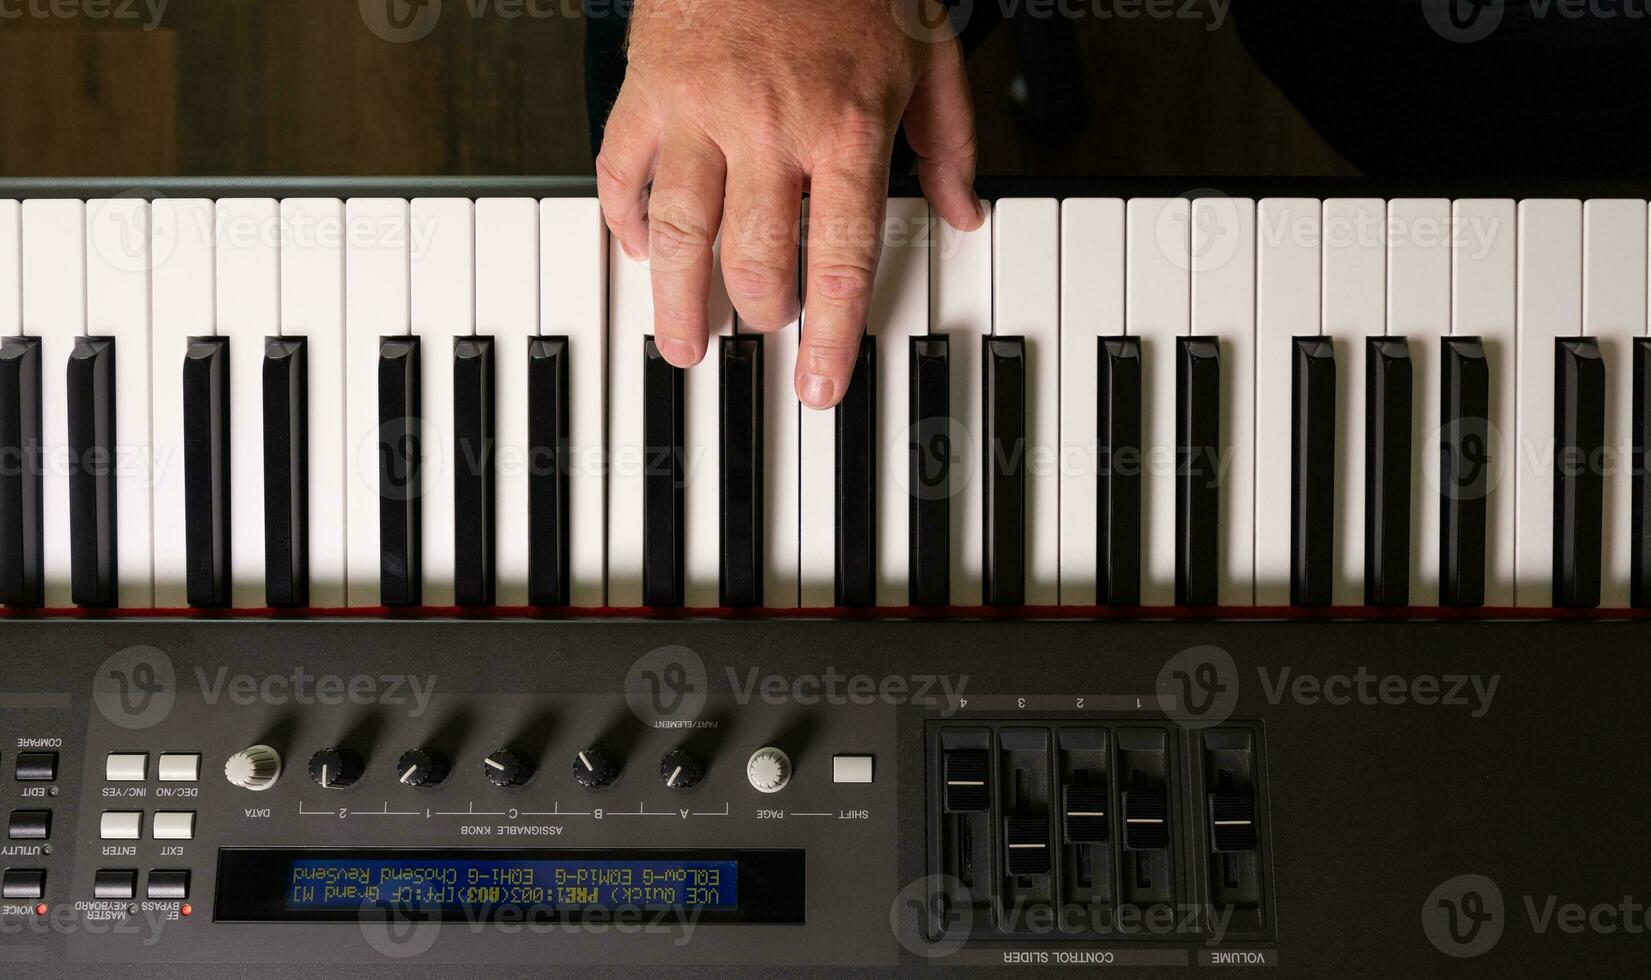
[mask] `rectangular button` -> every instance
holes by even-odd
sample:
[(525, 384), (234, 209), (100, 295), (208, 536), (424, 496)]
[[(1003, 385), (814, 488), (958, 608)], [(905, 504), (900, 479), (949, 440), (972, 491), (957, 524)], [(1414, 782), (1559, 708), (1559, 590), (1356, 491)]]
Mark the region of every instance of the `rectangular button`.
[(147, 753), (110, 753), (106, 759), (106, 781), (115, 782), (140, 782), (146, 780), (147, 770)]
[(161, 753), (157, 763), (157, 779), (164, 782), (193, 782), (199, 779), (201, 757), (200, 753)]
[(835, 755), (833, 759), (833, 783), (869, 784), (873, 782), (873, 757), (868, 755)]
[(183, 900), (189, 898), (190, 871), (186, 869), (153, 869), (149, 874), (146, 891), (146, 898), (154, 900)]
[(54, 752), (21, 752), (17, 757), (15, 774), (17, 781), (54, 781), (57, 777), (58, 754)]
[(44, 896), (45, 871), (41, 869), (7, 869), (0, 881), (0, 897), (8, 899), (38, 899)]
[(15, 810), (11, 813), (8, 828), (8, 838), (14, 840), (44, 840), (50, 838), (51, 810)]
[(100, 825), (100, 838), (106, 840), (135, 840), (141, 837), (142, 811), (105, 811), (102, 815)]
[(136, 869), (101, 869), (97, 871), (94, 883), (94, 896), (99, 899), (131, 899), (135, 897), (137, 873)]
[(196, 813), (192, 811), (156, 811), (152, 821), (152, 840), (193, 840)]

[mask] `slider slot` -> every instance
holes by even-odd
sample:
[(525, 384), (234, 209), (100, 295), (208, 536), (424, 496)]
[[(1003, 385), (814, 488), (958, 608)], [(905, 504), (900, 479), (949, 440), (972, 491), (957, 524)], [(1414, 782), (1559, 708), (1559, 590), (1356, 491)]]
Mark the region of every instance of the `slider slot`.
[(1408, 604), (1411, 491), (1411, 459), (1412, 367), (1405, 337), (1373, 337), (1366, 340), (1366, 374), (1365, 601), (1370, 606), (1398, 606)]
[(721, 530), (719, 584), (720, 604), (726, 607), (756, 607), (762, 604), (763, 345), (760, 338), (748, 336), (721, 337), (720, 406), (719, 445)]
[(670, 364), (659, 352), (654, 337), (646, 337), (644, 347), (644, 466), (643, 523), (644, 527), (643, 604), (657, 608), (677, 608), (684, 605), (685, 491), (683, 475), (684, 401), (684, 372)]
[(1601, 592), (1605, 402), (1605, 362), (1596, 338), (1556, 338), (1555, 379), (1555, 435), (1553, 555), (1553, 600), (1556, 607), (1590, 608), (1599, 605)]
[(183, 367), (186, 572), (186, 594), (189, 605), (200, 608), (223, 607), (230, 602), (230, 501), (229, 472), (231, 448), (228, 417), (230, 393), (228, 337), (190, 337)]
[(41, 381), (41, 344), (38, 338), (8, 336), (0, 340), (0, 604), (18, 607), (37, 607), (44, 603), (43, 526), (43, 431)]
[(835, 414), (836, 454), (836, 558), (835, 581), (836, 605), (843, 607), (865, 607), (875, 605), (876, 474), (878, 465), (876, 447), (876, 346), (874, 337), (862, 337), (849, 386)]
[(266, 599), (271, 607), (299, 607), (309, 605), (307, 394), (307, 346), (304, 338), (267, 338), (262, 373), (263, 396), (264, 512), (265, 517)]
[(910, 566), (909, 601), (914, 606), (947, 604), (950, 598), (949, 507), (950, 468), (952, 459), (949, 388), (949, 342), (945, 336), (922, 336), (910, 338), (910, 415), (911, 429), (909, 494), (910, 498), (909, 541)]
[(1142, 494), (1141, 354), (1139, 337), (1101, 337), (1098, 342), (1098, 370), (1097, 605), (1138, 606), (1140, 599), (1140, 517)]
[(530, 447), (529, 506), (529, 603), (535, 606), (558, 607), (570, 604), (570, 477), (573, 461), (569, 457), (569, 339), (564, 336), (535, 337), (529, 344), (529, 406), (528, 435)]
[(495, 472), (495, 345), (493, 337), (470, 336), (454, 338), (453, 360), (454, 408), (455, 602), (461, 606), (492, 606), (496, 600), (495, 529), (496, 523)]
[(983, 511), (985, 524), (983, 544), (984, 592), (986, 605), (1019, 605), (1024, 603), (1025, 536), (1026, 370), (1025, 340), (1021, 337), (994, 336), (983, 338), (985, 371), (983, 403), (985, 414)]
[(1482, 606), (1485, 594), (1487, 498), (1489, 490), (1490, 456), (1488, 359), (1480, 337), (1448, 337), (1443, 344), (1441, 419), (1440, 537), (1441, 605), (1469, 607)]
[(1329, 338), (1312, 336), (1294, 339), (1292, 361), (1291, 578), (1291, 604), (1301, 606), (1329, 605), (1332, 601), (1336, 495), (1334, 491), (1335, 463), (1337, 377), (1333, 342)]
[(1217, 604), (1219, 596), (1219, 480), (1221, 409), (1219, 341), (1215, 337), (1180, 337), (1177, 368), (1176, 603), (1181, 606), (1205, 606)]
[(416, 606), (422, 603), (421, 490), (422, 429), (420, 389), (420, 343), (418, 337), (396, 336), (381, 338), (378, 369), (379, 429), (378, 459), (379, 471), (381, 601), (388, 606)]

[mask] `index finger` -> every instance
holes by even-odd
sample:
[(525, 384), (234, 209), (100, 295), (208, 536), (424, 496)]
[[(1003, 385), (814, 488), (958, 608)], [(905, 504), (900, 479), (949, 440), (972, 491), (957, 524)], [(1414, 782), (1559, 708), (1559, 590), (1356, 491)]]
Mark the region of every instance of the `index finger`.
[(888, 159), (885, 152), (872, 161), (833, 163), (817, 169), (813, 175), (807, 238), (807, 280), (804, 321), (794, 380), (799, 398), (812, 409), (827, 409), (837, 404), (846, 392), (866, 323), (882, 243), (881, 233), (887, 202)]

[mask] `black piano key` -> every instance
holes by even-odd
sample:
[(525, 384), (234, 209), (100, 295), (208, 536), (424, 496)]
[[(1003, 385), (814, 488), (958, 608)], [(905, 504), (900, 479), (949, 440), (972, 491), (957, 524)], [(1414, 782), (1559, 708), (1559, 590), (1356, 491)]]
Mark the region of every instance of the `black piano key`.
[(115, 341), (110, 337), (77, 337), (67, 365), (67, 387), (71, 556), (71, 599), (76, 605), (95, 608), (117, 605), (117, 556), (115, 454)]
[(1651, 424), (1651, 338), (1637, 338), (1634, 342), (1631, 463), (1632, 481), (1631, 527), (1631, 604), (1637, 608), (1651, 607), (1651, 480), (1647, 480), (1647, 466), (1651, 464), (1648, 428)]
[(183, 365), (183, 398), (185, 489), (186, 599), (192, 607), (211, 608), (229, 605), (231, 597), (230, 489), (229, 478), (231, 446), (228, 415), (230, 406), (229, 339), (225, 337), (191, 337)]
[(1555, 456), (1553, 554), (1553, 600), (1556, 607), (1594, 607), (1600, 603), (1602, 562), (1604, 429), (1605, 425), (1605, 363), (1596, 338), (1557, 338), (1555, 349)]
[(1333, 342), (1326, 337), (1295, 337), (1292, 351), (1291, 604), (1301, 606), (1328, 605), (1333, 601), (1334, 571), (1337, 374)]
[(643, 513), (644, 548), (643, 563), (643, 604), (658, 608), (678, 608), (685, 604), (685, 577), (684, 394), (684, 371), (671, 365), (659, 352), (652, 336), (648, 336), (644, 348), (644, 480)]
[(0, 604), (22, 607), (40, 606), (44, 603), (43, 457), (41, 349), (39, 338), (8, 336), (0, 340)]
[(388, 606), (422, 604), (421, 502), (420, 469), (421, 454), (420, 343), (416, 336), (391, 336), (380, 340), (378, 371), (379, 441), (380, 578), (381, 602)]
[(719, 449), (720, 479), (720, 539), (719, 588), (720, 604), (726, 607), (753, 607), (762, 605), (763, 585), (763, 342), (756, 336), (721, 337)]
[(569, 495), (572, 462), (569, 458), (569, 339), (564, 336), (546, 336), (530, 340), (528, 371), (528, 435), (530, 448), (529, 505), (529, 604), (552, 607), (570, 604), (570, 526)]
[(843, 607), (870, 606), (876, 604), (876, 499), (875, 476), (877, 472), (875, 339), (863, 336), (847, 392), (835, 411), (836, 453), (836, 548), (835, 591), (836, 605)]
[(455, 603), (462, 606), (490, 606), (496, 602), (495, 539), (496, 513), (495, 490), (495, 430), (494, 341), (490, 336), (455, 337), (453, 371), (454, 397)]
[(1025, 595), (1025, 551), (1026, 357), (1024, 337), (984, 337), (984, 411), (983, 560), (984, 601), (988, 605), (1021, 605)]
[(907, 599), (912, 606), (949, 604), (950, 600), (950, 522), (951, 438), (949, 385), (949, 342), (945, 336), (919, 336), (910, 339), (910, 413), (911, 433), (909, 479), (910, 512), (909, 523), (910, 578)]
[(1140, 599), (1140, 516), (1142, 497), (1142, 448), (1141, 381), (1142, 361), (1139, 337), (1101, 337), (1098, 342), (1098, 380), (1097, 605), (1138, 606)]
[(1412, 445), (1412, 369), (1405, 337), (1368, 337), (1366, 351), (1365, 600), (1371, 607), (1408, 604)]
[(1219, 500), (1221, 409), (1219, 342), (1217, 338), (1194, 336), (1179, 339), (1177, 368), (1176, 603), (1182, 606), (1212, 606), (1219, 601)]
[(1444, 338), (1441, 382), (1440, 497), (1440, 605), (1473, 607), (1484, 604), (1487, 545), (1486, 528), (1490, 470), (1489, 403), (1489, 376), (1487, 355), (1480, 337), (1450, 337)]
[(309, 604), (307, 429), (307, 346), (304, 338), (268, 338), (262, 370), (266, 600), (271, 607), (301, 607)]

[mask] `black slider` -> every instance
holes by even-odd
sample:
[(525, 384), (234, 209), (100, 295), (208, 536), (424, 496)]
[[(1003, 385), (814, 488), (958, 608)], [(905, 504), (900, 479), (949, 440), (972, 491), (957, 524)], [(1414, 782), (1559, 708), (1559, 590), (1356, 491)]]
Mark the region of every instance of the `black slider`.
[(1487, 356), (1482, 341), (1476, 337), (1448, 337), (1443, 342), (1440, 457), (1440, 600), (1442, 605), (1472, 607), (1484, 604), (1486, 563), (1486, 512), (1491, 465), (1489, 425), (1489, 376)]
[(453, 354), (454, 412), (455, 602), (461, 606), (493, 605), (496, 599), (495, 546), (495, 422), (494, 339), (483, 336), (455, 337)]
[(1295, 338), (1292, 351), (1291, 604), (1300, 606), (1329, 605), (1333, 599), (1334, 572), (1336, 427), (1337, 377), (1333, 342), (1328, 338), (1313, 336)]
[(643, 402), (644, 422), (643, 553), (643, 601), (648, 607), (675, 608), (684, 605), (685, 497), (683, 457), (684, 445), (684, 372), (670, 364), (660, 353), (652, 336), (645, 338)]
[(983, 530), (984, 602), (988, 605), (1019, 605), (1025, 602), (1025, 553), (1026, 357), (1024, 337), (984, 337), (984, 439)]
[(0, 604), (22, 607), (40, 606), (44, 603), (43, 527), (43, 458), (41, 344), (37, 338), (9, 336), (0, 339)]
[(763, 471), (763, 342), (756, 336), (721, 337), (720, 346), (720, 545), (719, 588), (720, 604), (726, 607), (753, 607), (762, 605)]
[(273, 607), (300, 607), (309, 603), (307, 431), (307, 350), (304, 338), (267, 338), (262, 373), (263, 395), (263, 438), (266, 563), (266, 601)]
[(990, 807), (989, 771), (990, 767), (988, 751), (976, 749), (955, 749), (944, 752), (942, 769), (943, 789), (943, 813), (985, 812)]
[(95, 608), (113, 607), (118, 602), (117, 583), (115, 361), (115, 341), (109, 337), (77, 337), (67, 365), (70, 530), (71, 534), (71, 596), (76, 605)]
[(1141, 382), (1142, 356), (1138, 337), (1101, 337), (1098, 342), (1097, 539), (1097, 605), (1138, 606), (1140, 594), (1140, 515), (1142, 496), (1142, 449)]
[(1412, 368), (1405, 337), (1373, 337), (1367, 339), (1366, 358), (1365, 561), (1365, 602), (1372, 606), (1395, 606), (1408, 604), (1411, 483)]
[(949, 390), (949, 340), (943, 336), (919, 336), (910, 339), (910, 415), (911, 429), (909, 489), (910, 501), (909, 536), (910, 574), (909, 601), (912, 606), (948, 604), (950, 597), (949, 493), (953, 450), (951, 443)]
[(835, 581), (836, 604), (844, 608), (875, 605), (876, 563), (876, 399), (875, 338), (863, 336), (849, 386), (835, 413), (836, 451), (836, 558)]
[(1651, 607), (1651, 480), (1647, 480), (1647, 465), (1651, 463), (1651, 455), (1648, 451), (1648, 427), (1651, 423), (1651, 338), (1637, 338), (1634, 345), (1631, 469), (1632, 473), (1631, 538), (1631, 604), (1637, 608)]
[(1176, 516), (1176, 604), (1182, 606), (1207, 606), (1219, 602), (1219, 518), (1221, 409), (1219, 343), (1218, 338), (1193, 336), (1178, 339), (1176, 422), (1177, 441)]
[(1555, 463), (1553, 523), (1553, 599), (1555, 607), (1593, 607), (1599, 605), (1601, 592), (1605, 402), (1605, 363), (1596, 338), (1556, 338), (1555, 351)]
[(1162, 792), (1151, 790), (1126, 790), (1121, 793), (1121, 804), (1123, 819), (1123, 848), (1129, 851), (1161, 850), (1168, 847), (1168, 810), (1166, 797)]
[(185, 492), (186, 592), (190, 606), (208, 608), (224, 606), (230, 602), (230, 499), (229, 472), (231, 450), (228, 413), (230, 402), (229, 343), (228, 337), (190, 337), (183, 367), (183, 400)]
[(534, 338), (529, 343), (528, 380), (529, 500), (529, 604), (536, 606), (556, 607), (570, 604), (571, 533), (569, 497), (573, 461), (569, 457), (569, 339), (563, 335)]
[(1255, 807), (1253, 798), (1246, 793), (1218, 792), (1208, 795), (1208, 810), (1211, 851), (1217, 853), (1252, 851), (1256, 848)]
[(1108, 839), (1108, 791), (1106, 785), (1080, 784), (1067, 784), (1062, 787), (1063, 836), (1066, 843), (1081, 845), (1105, 843)]
[(1019, 877), (1048, 875), (1051, 867), (1048, 820), (1042, 816), (1009, 816), (1004, 818), (1005, 868), (1007, 874)]
[(421, 457), (420, 342), (416, 336), (393, 336), (380, 339), (378, 371), (379, 441), (378, 448), (381, 568), (381, 601), (386, 605), (420, 605), (422, 599), (421, 504)]

